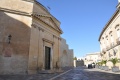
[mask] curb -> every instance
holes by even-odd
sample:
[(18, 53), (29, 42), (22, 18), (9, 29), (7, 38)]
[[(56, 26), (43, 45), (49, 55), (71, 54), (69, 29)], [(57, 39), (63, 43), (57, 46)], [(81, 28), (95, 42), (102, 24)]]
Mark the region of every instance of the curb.
[(113, 72), (110, 70), (107, 71), (95, 68), (94, 70), (96, 70), (102, 72), (115, 74), (120, 74), (120, 70), (119, 72)]
[(72, 70), (72, 69), (69, 70), (56, 76), (48, 80), (52, 80), (68, 72)]

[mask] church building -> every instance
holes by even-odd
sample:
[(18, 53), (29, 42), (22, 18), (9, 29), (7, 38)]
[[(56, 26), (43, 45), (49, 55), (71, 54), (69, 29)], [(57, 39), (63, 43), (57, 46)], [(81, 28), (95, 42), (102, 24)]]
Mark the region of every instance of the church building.
[(41, 70), (50, 70), (57, 69), (61, 67), (60, 64), (60, 49), (61, 39), (60, 35), (63, 33), (61, 29), (60, 28), (60, 22), (53, 16), (50, 13), (44, 6), (35, 0), (0, 0), (0, 74), (25, 74), (27, 73), (31, 74), (36, 73)]

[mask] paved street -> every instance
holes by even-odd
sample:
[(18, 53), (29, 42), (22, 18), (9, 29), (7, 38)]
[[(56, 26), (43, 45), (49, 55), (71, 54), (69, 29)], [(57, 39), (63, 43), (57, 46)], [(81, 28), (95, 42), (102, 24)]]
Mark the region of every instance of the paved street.
[(120, 80), (120, 72), (116, 73), (112, 73), (111, 71), (105, 71), (98, 69), (88, 69), (84, 67), (79, 67), (72, 69), (70, 71), (70, 69), (64, 73), (59, 74), (61, 73), (47, 74), (43, 74), (29, 75), (0, 75), (0, 80)]
[(107, 72), (97, 69), (87, 69), (86, 67), (86, 69), (83, 67), (79, 67), (77, 68), (76, 68), (60, 76), (56, 78), (52, 78), (51, 80), (120, 80), (120, 74), (116, 74), (109, 72), (105, 73)]

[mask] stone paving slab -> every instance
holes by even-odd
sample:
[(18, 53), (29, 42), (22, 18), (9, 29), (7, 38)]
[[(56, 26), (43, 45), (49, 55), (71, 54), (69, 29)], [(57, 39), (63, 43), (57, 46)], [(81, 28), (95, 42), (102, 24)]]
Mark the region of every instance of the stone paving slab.
[(69, 70), (71, 69), (63, 70), (67, 72), (61, 73), (46, 74), (27, 75), (0, 75), (0, 80), (120, 80), (120, 75), (119, 73), (115, 73), (108, 71), (107, 72), (99, 69), (94, 69), (96, 68), (92, 69), (88, 69), (85, 67), (78, 67), (73, 69)]
[(29, 75), (25, 74), (27, 75), (0, 75), (0, 80), (48, 80), (58, 75), (60, 75), (60, 74), (65, 72), (71, 69), (72, 69), (72, 67), (68, 67), (66, 68), (62, 68), (63, 72), (47, 73), (49, 74), (45, 73), (46, 74), (39, 74)]
[(55, 73), (53, 74), (43, 74), (29, 75), (0, 75), (0, 80), (48, 80), (53, 77), (59, 75), (61, 73)]

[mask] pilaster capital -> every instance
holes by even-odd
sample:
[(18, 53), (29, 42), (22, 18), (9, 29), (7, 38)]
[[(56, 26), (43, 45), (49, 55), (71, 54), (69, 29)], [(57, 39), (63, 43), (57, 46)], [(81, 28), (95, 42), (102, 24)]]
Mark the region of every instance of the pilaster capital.
[(35, 24), (30, 25), (32, 26), (40, 31), (44, 32), (44, 29), (43, 29)]

